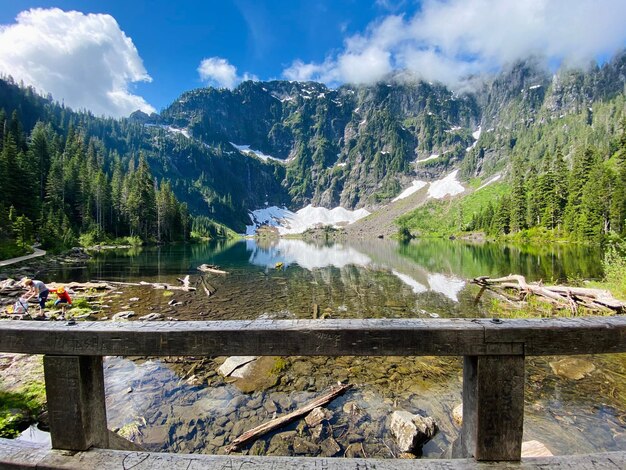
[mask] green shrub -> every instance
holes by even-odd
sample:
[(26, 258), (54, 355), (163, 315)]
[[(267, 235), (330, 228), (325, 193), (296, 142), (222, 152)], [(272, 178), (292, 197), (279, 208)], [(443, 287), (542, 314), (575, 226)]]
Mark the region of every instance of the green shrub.
[(607, 287), (616, 295), (626, 299), (626, 242), (614, 243), (608, 246), (602, 263), (605, 276), (605, 281), (608, 285)]
[(89, 303), (86, 299), (82, 298), (78, 298), (80, 299), (73, 299), (72, 306), (73, 308), (86, 309), (91, 309), (91, 307)]

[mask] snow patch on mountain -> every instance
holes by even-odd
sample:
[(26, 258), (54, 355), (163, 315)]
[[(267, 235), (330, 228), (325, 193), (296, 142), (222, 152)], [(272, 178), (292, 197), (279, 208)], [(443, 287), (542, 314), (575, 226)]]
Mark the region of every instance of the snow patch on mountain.
[(391, 201), (394, 202), (408, 197), (428, 185), (427, 198), (441, 199), (448, 195), (453, 196), (461, 193), (465, 191), (464, 187), (457, 179), (458, 170), (455, 170), (444, 178), (430, 183), (419, 180), (413, 180), (410, 186), (403, 191)]
[(457, 179), (458, 170), (455, 170), (443, 179), (431, 183), (428, 189), (428, 196), (437, 199), (441, 199), (448, 195), (453, 196), (461, 193), (465, 191), (465, 189), (461, 183)]
[(170, 133), (175, 134), (179, 134), (189, 139), (191, 138), (191, 136), (187, 128), (176, 128), (172, 126), (166, 125), (149, 124), (145, 124), (146, 127), (158, 127), (163, 129)]
[(286, 160), (281, 159), (270, 155), (265, 154), (258, 150), (251, 149), (249, 145), (238, 145), (232, 142), (229, 142), (232, 146), (241, 152), (245, 154), (250, 153), (254, 154), (257, 157), (264, 161), (272, 160), (280, 162), (284, 164)]
[(421, 163), (439, 158), (440, 156), (440, 154), (431, 154), (430, 156), (424, 159), (420, 160), (416, 160), (415, 163)]
[(481, 126), (480, 125), (476, 131), (472, 133), (473, 138), (476, 140), (478, 140), (480, 137), (482, 130)]
[(333, 209), (329, 209), (322, 207), (315, 207), (309, 205), (295, 212), (286, 209), (273, 206), (249, 212), (252, 224), (246, 227), (246, 235), (254, 235), (257, 229), (262, 225), (268, 225), (277, 228), (280, 234), (294, 234), (301, 233), (310, 228), (318, 226), (331, 226), (336, 227), (347, 225), (367, 216), (371, 213), (365, 209), (360, 209), (352, 211), (339, 207)]
[(411, 195), (418, 191), (429, 183), (423, 181), (417, 180), (413, 180), (410, 186), (403, 191), (395, 198), (391, 201), (394, 202), (406, 198)]

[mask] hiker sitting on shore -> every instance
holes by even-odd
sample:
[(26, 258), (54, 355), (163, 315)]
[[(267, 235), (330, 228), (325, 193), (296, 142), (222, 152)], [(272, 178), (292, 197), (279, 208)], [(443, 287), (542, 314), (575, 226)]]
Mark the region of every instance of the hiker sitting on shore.
[(56, 306), (61, 305), (62, 311), (62, 317), (65, 317), (67, 305), (72, 305), (72, 300), (68, 292), (64, 288), (63, 286), (59, 286), (55, 289), (50, 290), (50, 292), (55, 293), (58, 297), (54, 304)]
[(39, 315), (35, 318), (45, 318), (43, 311), (49, 294), (49, 289), (43, 282), (38, 280), (26, 279), (24, 282), (24, 286), (28, 287), (29, 289), (25, 296), (23, 298), (26, 302), (36, 295), (38, 296), (39, 310)]

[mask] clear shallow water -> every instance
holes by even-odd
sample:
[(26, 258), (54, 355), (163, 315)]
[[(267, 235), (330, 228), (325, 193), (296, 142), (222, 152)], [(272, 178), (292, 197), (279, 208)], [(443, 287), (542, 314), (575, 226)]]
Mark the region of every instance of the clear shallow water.
[[(473, 276), (523, 274), (527, 279), (554, 282), (601, 277), (600, 253), (579, 247), (546, 247), (526, 250), (495, 245), (473, 245), (444, 240), (428, 240), (402, 245), (382, 240), (316, 245), (299, 240), (247, 241), (213, 245), (175, 246), (99, 253), (83, 270), (61, 270), (50, 275), (56, 279), (175, 282), (176, 277), (199, 274), (195, 267), (203, 263), (216, 264), (231, 273), (227, 276), (208, 276), (208, 280), (218, 291), (209, 299), (201, 292), (182, 297), (182, 307), (170, 308), (161, 291), (131, 287), (111, 300), (111, 312), (128, 307), (142, 314), (155, 311), (181, 319), (311, 318), (315, 314), (335, 318), (400, 317), (471, 317), (488, 315), (487, 304), (474, 305), (477, 288), (466, 281)], [(354, 451), (349, 439), (363, 439), (367, 456), (390, 457), (393, 446), (385, 420), (395, 408), (429, 414), (437, 420), (441, 432), (423, 449), (426, 457), (442, 456), (459, 433), (450, 412), (461, 400), (460, 360), (429, 358), (327, 358), (289, 359), (275, 388), (244, 394), (233, 384), (206, 385), (214, 379), (194, 376), (164, 360), (134, 361), (114, 357), (107, 361), (106, 376), (110, 427), (135, 426), (136, 440), (151, 450), (219, 453), (232, 437), (272, 417), (271, 401), (281, 413), (318, 395), (338, 379), (357, 384), (353, 391), (330, 405), (342, 455)], [(597, 368), (580, 381), (557, 377), (549, 364), (559, 358), (531, 358), (527, 360), (525, 440), (538, 439), (556, 454), (626, 449), (626, 355), (584, 357)], [(273, 445), (271, 434), (266, 440), (266, 451), (290, 453), (294, 450)], [(356, 403), (360, 411), (354, 414), (351, 403)]]
[[(522, 250), (493, 244), (474, 245), (444, 240), (424, 240), (406, 245), (380, 240), (351, 242), (347, 244), (313, 244), (300, 240), (257, 241), (251, 240), (221, 244), (181, 245), (129, 250), (108, 250), (96, 254), (86, 267), (79, 269), (65, 268), (49, 273), (50, 279), (65, 281), (75, 280), (152, 281), (177, 283), (176, 278), (188, 274), (198, 276), (197, 266), (204, 263), (219, 265), (231, 274), (227, 276), (210, 276), (210, 284), (218, 290), (210, 300), (201, 294), (185, 299), (185, 308), (176, 311), (181, 318), (197, 319), (200, 312), (203, 318), (220, 319), (247, 319), (273, 315), (301, 318), (310, 318), (314, 308), (335, 318), (414, 317), (443, 317), (482, 316), (484, 307), (473, 304), (477, 289), (466, 281), (477, 276), (502, 276), (512, 273), (522, 274), (529, 280), (543, 280), (547, 282), (601, 277), (600, 254), (589, 249), (560, 246), (540, 249)], [(138, 294), (147, 303), (136, 308), (161, 307), (167, 302), (149, 293)]]

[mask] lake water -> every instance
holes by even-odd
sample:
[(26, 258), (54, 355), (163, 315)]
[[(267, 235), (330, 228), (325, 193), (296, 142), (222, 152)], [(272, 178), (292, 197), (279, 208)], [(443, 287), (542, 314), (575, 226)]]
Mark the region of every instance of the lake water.
[[(202, 320), (272, 318), (398, 318), (475, 317), (494, 316), (493, 303), (486, 297), (477, 305), (474, 301), (478, 289), (467, 281), (472, 277), (517, 274), (550, 283), (602, 277), (599, 251), (563, 246), (522, 249), (493, 244), (477, 245), (445, 240), (421, 240), (404, 246), (384, 240), (315, 245), (301, 240), (244, 241), (230, 243), (186, 245), (98, 253), (83, 269), (61, 268), (49, 275), (56, 280), (154, 281), (176, 283), (175, 279), (190, 273), (193, 282), (200, 274), (195, 268), (202, 263), (214, 264), (229, 272), (228, 276), (208, 275), (207, 280), (216, 291), (209, 299), (202, 291), (174, 296), (183, 304), (175, 308), (162, 291), (129, 286), (107, 300), (105, 312), (132, 309), (139, 315), (153, 312), (179, 319)], [(430, 415), (437, 421), (441, 432), (423, 449), (425, 457), (443, 457), (458, 434), (451, 410), (461, 402), (461, 358), (275, 358), (264, 370), (264, 383), (244, 394), (240, 385), (218, 378), (214, 371), (221, 359), (182, 363), (174, 359), (130, 359), (109, 358), (106, 362), (107, 404), (111, 428), (121, 428), (149, 450), (222, 453), (224, 445), (244, 431), (317, 396), (337, 381), (348, 381), (356, 387), (329, 406), (334, 415), (320, 436), (296, 423), (256, 443), (250, 452), (291, 455), (303, 451), (293, 442), (297, 437), (310, 443), (308, 454), (326, 451), (329, 437), (341, 447), (337, 455), (390, 457), (396, 454), (386, 421), (395, 408)], [(596, 368), (579, 380), (561, 378), (552, 370), (558, 358), (531, 358), (527, 360), (525, 440), (539, 439), (555, 454), (581, 453), (605, 450), (626, 450), (626, 360), (624, 355), (583, 357), (583, 369)]]

